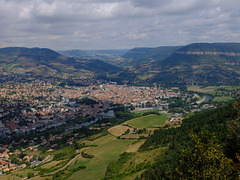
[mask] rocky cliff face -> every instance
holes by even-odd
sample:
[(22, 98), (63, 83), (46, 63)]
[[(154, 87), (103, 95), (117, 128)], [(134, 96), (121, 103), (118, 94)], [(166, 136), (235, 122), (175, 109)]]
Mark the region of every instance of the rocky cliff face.
[(144, 82), (153, 82), (171, 84), (169, 83), (178, 84), (211, 84), (236, 84), (240, 82), (240, 43), (195, 43), (183, 47), (178, 49), (170, 56), (163, 60), (159, 62), (150, 63), (135, 67), (130, 72), (124, 73), (125, 77), (130, 77), (134, 75), (138, 78)]
[(225, 52), (209, 51), (176, 51), (175, 54), (188, 55), (221, 55), (230, 56), (237, 57), (235, 56), (240, 56), (240, 53), (232, 52)]

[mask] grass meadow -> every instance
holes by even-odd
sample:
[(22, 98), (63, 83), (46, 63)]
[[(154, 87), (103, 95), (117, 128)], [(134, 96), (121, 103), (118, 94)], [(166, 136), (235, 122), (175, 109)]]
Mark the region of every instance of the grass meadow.
[(234, 98), (230, 97), (215, 97), (213, 101), (217, 101), (220, 102), (225, 101), (223, 102), (230, 101), (234, 100)]
[(121, 154), (129, 148), (127, 147), (135, 141), (131, 140), (120, 140), (115, 138), (115, 136), (109, 134), (109, 135), (104, 136), (97, 139), (91, 142), (91, 141), (85, 142), (89, 145), (99, 145), (86, 151), (89, 154), (94, 155), (94, 157), (90, 159), (82, 158), (77, 162), (79, 163), (77, 164), (86, 166), (87, 168), (74, 173), (69, 179), (70, 180), (80, 179), (85, 180), (95, 180), (103, 178), (107, 169), (108, 164), (113, 161), (117, 160), (120, 154)]
[(137, 118), (131, 120), (126, 122), (126, 124), (127, 124), (133, 127), (138, 128), (148, 128), (156, 126), (163, 125), (169, 118), (167, 114), (165, 114), (161, 113), (160, 117), (159, 115), (155, 115), (155, 114), (145, 116)]

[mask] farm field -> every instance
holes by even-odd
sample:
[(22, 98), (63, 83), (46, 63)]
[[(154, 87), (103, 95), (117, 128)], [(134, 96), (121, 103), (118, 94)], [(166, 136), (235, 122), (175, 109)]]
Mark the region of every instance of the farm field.
[(65, 160), (61, 160), (59, 161), (53, 161), (48, 163), (41, 166), (43, 168), (50, 168), (56, 166), (63, 161)]
[(109, 134), (109, 135), (104, 136), (97, 139), (91, 142), (91, 141), (86, 142), (87, 144), (92, 145), (99, 145), (95, 147), (93, 147), (85, 152), (91, 155), (94, 155), (94, 157), (90, 159), (82, 158), (80, 159), (78, 164), (80, 164), (85, 166), (88, 168), (79, 171), (73, 174), (69, 179), (70, 180), (78, 179), (80, 176), (82, 180), (90, 180), (95, 179), (95, 180), (103, 178), (107, 169), (107, 167), (109, 163), (118, 159), (119, 155), (126, 151), (129, 148), (127, 147), (135, 141), (131, 140), (120, 140), (115, 138), (115, 136)]
[(129, 153), (137, 152), (141, 145), (144, 144), (145, 140), (144, 138), (143, 140), (141, 140), (138, 142), (132, 144), (127, 147), (129, 148), (125, 151)]
[[(106, 176), (109, 178), (107, 179), (117, 179), (130, 180), (134, 179), (138, 176), (141, 176), (141, 172), (142, 173), (150, 166), (154, 163), (157, 157), (164, 155), (164, 154), (168, 148), (169, 147), (162, 147), (153, 150), (141, 152), (137, 152), (129, 153), (121, 155), (121, 157), (127, 156), (127, 157), (124, 162), (120, 160), (111, 163), (110, 168), (111, 169), (106, 172)], [(140, 167), (138, 166), (142, 166), (142, 170), (138, 171), (136, 171), (136, 167)], [(124, 174), (122, 177), (121, 174)]]
[(222, 101), (230, 101), (235, 99), (231, 97), (215, 97), (213, 101), (219, 101), (217, 102)]
[(206, 87), (196, 86), (188, 86), (187, 89), (189, 91), (204, 93), (213, 95), (218, 92), (220, 92), (225, 89), (226, 90), (234, 90), (240, 88), (240, 86), (210, 86)]
[(100, 137), (93, 140), (87, 140), (83, 141), (86, 145), (90, 145), (99, 146), (112, 141), (116, 138), (113, 136), (108, 133), (109, 134)]
[(215, 90), (216, 91), (219, 87), (215, 86), (211, 86), (203, 88), (204, 87), (196, 86), (188, 86), (187, 89), (189, 91), (191, 91), (203, 93), (213, 94)]
[[(23, 178), (20, 178), (22, 177), (26, 177), (29, 172), (33, 172), (33, 170), (27, 168), (25, 169), (20, 169), (16, 171), (12, 174), (8, 174), (8, 175), (5, 174), (0, 176), (0, 179), (3, 180), (19, 180)], [(16, 175), (17, 173), (17, 177)], [(20, 176), (22, 176), (20, 177), (19, 176)]]
[(162, 114), (160, 116), (158, 115), (153, 114), (137, 118), (131, 120), (126, 122), (125, 124), (127, 124), (133, 127), (138, 128), (148, 128), (156, 126), (163, 125), (169, 118), (167, 114), (160, 113)]
[(115, 136), (120, 136), (129, 129), (130, 132), (134, 131), (133, 130), (133, 128), (126, 126), (120, 125), (116, 125), (118, 126), (115, 126), (109, 129), (108, 132)]
[(159, 109), (153, 108), (136, 108), (132, 111), (130, 111), (136, 114), (141, 115), (147, 112), (159, 112)]

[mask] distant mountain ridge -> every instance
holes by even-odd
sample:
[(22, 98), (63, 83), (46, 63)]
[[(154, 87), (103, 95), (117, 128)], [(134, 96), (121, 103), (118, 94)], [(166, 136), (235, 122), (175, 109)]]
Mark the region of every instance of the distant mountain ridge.
[(0, 72), (11, 73), (30, 72), (38, 74), (50, 74), (66, 72), (66, 73), (79, 72), (84, 72), (88, 71), (94, 73), (105, 72), (103, 73), (119, 70), (119, 68), (117, 67), (96, 59), (83, 59), (71, 57), (67, 57), (60, 54), (50, 49), (44, 48), (36, 48), (14, 47), (8, 47), (6, 48), (0, 48)]
[(75, 49), (77, 50), (70, 50), (62, 51), (58, 51), (59, 54), (69, 57), (73, 57), (84, 58), (90, 58), (90, 56), (85, 52), (81, 50)]
[(80, 50), (76, 49), (78, 50), (74, 50), (58, 51), (58, 52), (63, 55), (69, 57), (74, 57), (88, 59), (98, 59), (111, 64), (115, 65), (114, 60), (115, 59), (119, 58), (129, 50), (125, 49), (118, 49), (110, 50)]
[(169, 57), (165, 59), (162, 63), (164, 65), (182, 65), (184, 64), (191, 65), (189, 64), (196, 65), (199, 63), (215, 65), (234, 62), (237, 63), (239, 62), (240, 44), (240, 43), (193, 43), (195, 44), (190, 44), (181, 48), (176, 51)]
[[(240, 50), (240, 43), (193, 43), (188, 45), (187, 45), (181, 48), (181, 50), (186, 51), (192, 51), (196, 50), (203, 51), (213, 51), (230, 52), (239, 52)], [(180, 49), (179, 50), (180, 52)]]
[(137, 48), (134, 48), (130, 50), (125, 54), (121, 57), (125, 58), (141, 58), (148, 53), (153, 49), (155, 48), (140, 47), (135, 47)]
[[(146, 63), (155, 62), (163, 60), (169, 56), (173, 53), (178, 49), (182, 47), (183, 46), (162, 46), (154, 48), (142, 47), (137, 47), (132, 49), (122, 56), (122, 59), (118, 60), (121, 62), (117, 63), (122, 66), (133, 66)], [(116, 61), (115, 61), (116, 63), (118, 62)]]
[(193, 52), (189, 51), (186, 52), (182, 51), (184, 52), (180, 51), (177, 51), (176, 54), (186, 54), (190, 55), (188, 54), (197, 55), (219, 55), (234, 56), (240, 56), (240, 53), (230, 52), (220, 52), (212, 51), (214, 52), (209, 51), (205, 52), (201, 51), (191, 51)]
[[(42, 74), (46, 75), (60, 73), (87, 73), (94, 74), (101, 78), (105, 78), (109, 80), (125, 83), (151, 85), (152, 83), (184, 85), (191, 84), (213, 85), (220, 84), (240, 84), (240, 43), (195, 43), (184, 46), (163, 47), (151, 48), (134, 48), (124, 55), (125, 58), (118, 58), (114, 60), (111, 60), (111, 64), (95, 59), (87, 59), (76, 57), (66, 57), (50, 49), (44, 48), (30, 48), (18, 47), (0, 48), (0, 73), (11, 73), (32, 72), (36, 74)], [(71, 54), (77, 54), (79, 53), (86, 54), (79, 51), (72, 51)], [(110, 64), (126, 67), (128, 67), (124, 69)]]
[(127, 81), (136, 83), (141, 82), (145, 83), (147, 82), (151, 83), (158, 82), (156, 83), (175, 84), (222, 84), (226, 83), (230, 84), (239, 83), (240, 81), (240, 43), (193, 43), (178, 49), (169, 56), (163, 60), (155, 62), (151, 62), (146, 64), (141, 64), (126, 71), (119, 75), (119, 76), (123, 78), (126, 76)]

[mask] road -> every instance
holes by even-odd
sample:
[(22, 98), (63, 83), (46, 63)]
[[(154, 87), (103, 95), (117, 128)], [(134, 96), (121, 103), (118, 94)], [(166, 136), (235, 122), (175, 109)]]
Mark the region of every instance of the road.
[[(66, 165), (59, 169), (50, 173), (44, 175), (48, 176), (46, 175), (51, 175), (65, 169), (67, 167), (75, 160), (80, 156), (81, 156), (81, 153), (77, 155), (66, 164)], [(110, 141), (108, 141), (96, 147), (90, 149), (84, 152), (87, 152), (94, 149), (99, 148), (99, 147), (112, 141), (118, 139), (116, 138), (115, 138)]]
[(80, 156), (81, 156), (81, 153), (77, 155), (66, 164), (66, 165), (59, 169), (50, 173), (49, 173), (45, 175), (50, 175), (65, 169), (67, 167), (76, 159)]
[(193, 95), (199, 99), (196, 103), (199, 104), (203, 103), (205, 101), (206, 97), (207, 96), (201, 97), (197, 94), (195, 94)]
[(43, 163), (49, 159), (52, 155), (48, 155), (44, 160), (40, 161), (36, 161), (32, 162), (31, 167), (33, 167), (37, 166), (42, 163)]

